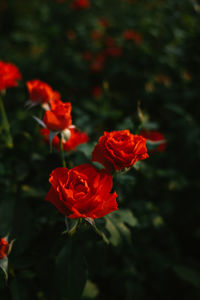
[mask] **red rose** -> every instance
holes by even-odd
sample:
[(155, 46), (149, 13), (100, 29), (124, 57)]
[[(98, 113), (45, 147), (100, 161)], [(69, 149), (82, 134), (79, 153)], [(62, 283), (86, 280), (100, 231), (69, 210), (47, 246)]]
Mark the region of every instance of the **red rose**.
[(7, 62), (0, 61), (0, 91), (5, 89), (9, 87), (15, 87), (18, 85), (17, 81), (21, 79), (21, 75), (17, 67), (14, 65), (10, 63), (5, 63)]
[(145, 130), (141, 131), (140, 132), (140, 133), (142, 136), (148, 140), (152, 141), (153, 142), (159, 142), (160, 140), (161, 144), (157, 146), (157, 147), (150, 151), (156, 151), (161, 152), (165, 150), (166, 148), (166, 144), (164, 135), (160, 132), (155, 130), (151, 131)]
[(104, 170), (99, 171), (91, 165), (87, 164), (83, 164), (69, 170), (66, 168), (57, 168), (51, 173), (49, 181), (51, 183), (51, 187), (45, 199), (55, 205), (58, 210), (69, 218), (86, 218), (88, 217), (93, 219), (100, 218), (117, 209), (117, 204), (116, 199), (117, 195), (116, 192), (110, 193), (113, 184), (111, 175), (107, 174)]
[(90, 7), (90, 2), (87, 0), (76, 0), (71, 4), (73, 5), (71, 5), (73, 9), (77, 10), (82, 9), (86, 9)]
[(103, 70), (105, 65), (106, 60), (106, 56), (104, 52), (100, 53), (93, 59), (93, 60), (91, 64), (90, 68), (92, 72), (99, 72)]
[(90, 35), (92, 40), (96, 41), (100, 40), (103, 36), (103, 32), (97, 30), (93, 30)]
[(100, 18), (98, 21), (99, 25), (105, 28), (109, 27), (110, 25), (110, 21), (104, 17)]
[(99, 86), (94, 86), (92, 89), (92, 96), (95, 98), (100, 98), (102, 94), (102, 88)]
[(34, 102), (46, 103), (50, 102), (54, 100), (58, 100), (60, 99), (60, 95), (59, 92), (55, 91), (46, 83), (36, 79), (34, 80), (26, 82), (29, 94), (29, 99)]
[[(82, 144), (87, 142), (88, 140), (89, 139), (87, 134), (80, 131), (74, 128), (71, 128), (69, 129), (71, 134), (69, 140), (66, 142), (62, 142), (64, 151), (68, 151), (75, 150), (78, 145)], [(50, 131), (46, 128), (42, 128), (40, 131), (40, 132), (43, 136), (46, 142), (49, 142), (49, 135)], [(60, 150), (60, 145), (58, 136), (55, 136), (53, 139), (52, 144), (56, 149)]]
[(115, 47), (110, 47), (106, 49), (106, 51), (107, 55), (115, 57), (120, 56), (121, 56), (122, 52), (122, 48), (118, 46), (113, 46)]
[(4, 238), (0, 238), (0, 259), (2, 259), (6, 257), (9, 249), (9, 245), (8, 241)]
[(129, 130), (123, 130), (121, 131), (104, 132), (104, 136), (100, 137), (98, 144), (95, 147), (92, 154), (92, 161), (96, 161), (100, 163), (105, 166), (108, 170), (112, 171), (113, 169), (120, 170), (124, 168), (128, 168), (134, 165), (138, 160), (142, 160), (148, 158), (147, 150), (146, 145), (146, 139), (141, 136), (131, 134)]
[(49, 130), (54, 131), (61, 131), (67, 128), (72, 124), (71, 111), (71, 104), (72, 103), (68, 102), (65, 103), (60, 100), (55, 100), (57, 101), (53, 101), (49, 104), (51, 105), (51, 109), (50, 111), (46, 111), (44, 116), (43, 121)]
[(128, 40), (132, 40), (136, 42), (135, 43), (139, 45), (139, 43), (140, 45), (142, 41), (142, 37), (140, 33), (136, 32), (131, 29), (129, 29), (125, 31), (124, 30), (123, 35), (124, 39)]

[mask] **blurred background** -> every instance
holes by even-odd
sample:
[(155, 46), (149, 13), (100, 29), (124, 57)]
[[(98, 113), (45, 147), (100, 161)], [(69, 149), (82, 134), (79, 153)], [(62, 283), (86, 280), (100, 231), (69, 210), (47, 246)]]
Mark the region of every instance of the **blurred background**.
[[(196, 0), (63, 0), (0, 0), (0, 60), (14, 63), (19, 68), (23, 78), (18, 88), (8, 90), (4, 101), (15, 145), (15, 149), (7, 149), (3, 146), (5, 138), (1, 128), (0, 147), (0, 182), (1, 186), (0, 207), (0, 235), (4, 236), (9, 232), (11, 237), (16, 239), (10, 257), (9, 280), (6, 286), (1, 273), (0, 284), (1, 300), (51, 299), (58, 300), (95, 299), (99, 300), (116, 299), (132, 300), (161, 299), (199, 299), (200, 275), (199, 269), (200, 265), (199, 183), (200, 135), (199, 119), (200, 71), (200, 2)], [(80, 250), (85, 252), (87, 263), (87, 280), (82, 280), (80, 292), (74, 293), (80, 277), (79, 268), (82, 263), (73, 256), (73, 279), (70, 283), (71, 294), (59, 296), (57, 292), (59, 288), (55, 276), (54, 262), (60, 249), (66, 242), (61, 233), (64, 229), (63, 218), (54, 208), (44, 202), (44, 197), (49, 188), (48, 180), (49, 174), (53, 168), (60, 166), (60, 160), (58, 152), (50, 153), (39, 132), (39, 127), (31, 116), (38, 114), (38, 107), (28, 111), (24, 106), (28, 98), (26, 81), (36, 78), (46, 82), (61, 93), (62, 100), (72, 102), (72, 117), (76, 126), (89, 135), (90, 142), (81, 146), (74, 152), (67, 154), (71, 166), (90, 161), (92, 148), (104, 131), (127, 129), (136, 134), (143, 130), (162, 134), (166, 142), (163, 147), (150, 150), (149, 159), (127, 173), (116, 176), (115, 183), (120, 209), (132, 211), (131, 219), (122, 230), (110, 229), (111, 244), (107, 246), (97, 238), (94, 232), (84, 233), (85, 240), (80, 238)]]

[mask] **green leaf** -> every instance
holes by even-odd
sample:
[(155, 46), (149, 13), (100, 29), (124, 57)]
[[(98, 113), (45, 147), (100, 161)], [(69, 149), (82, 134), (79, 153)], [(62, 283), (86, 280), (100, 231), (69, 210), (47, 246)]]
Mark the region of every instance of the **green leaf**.
[(79, 223), (79, 220), (81, 219), (74, 219), (65, 217), (66, 231), (64, 231), (64, 233), (68, 233), (69, 235), (73, 235), (75, 232)]
[(68, 239), (66, 244), (61, 250), (56, 259), (56, 277), (55, 279), (57, 283), (58, 293), (60, 293), (61, 299), (79, 300), (83, 291), (86, 281), (86, 277), (87, 273), (86, 266), (83, 255), (80, 248), (80, 244), (76, 244), (72, 239)]
[(106, 228), (110, 234), (109, 241), (110, 239), (111, 244), (115, 246), (119, 245), (122, 241), (122, 238), (118, 229), (117, 228), (117, 227), (114, 221), (110, 216), (107, 216), (105, 217), (106, 221)]
[(84, 288), (83, 295), (82, 294), (83, 298), (87, 298), (91, 299), (95, 298), (98, 294), (99, 292), (97, 287), (94, 283), (89, 280), (88, 279)]
[(12, 298), (10, 299), (15, 300), (26, 300), (27, 298), (27, 294), (26, 285), (24, 285), (22, 281), (21, 282), (18, 278), (14, 278), (14, 280), (13, 278), (10, 284), (10, 289)]
[(200, 287), (200, 273), (195, 270), (190, 268), (191, 267), (180, 266), (176, 266), (173, 268), (176, 274), (182, 279), (188, 282), (194, 286), (196, 287)]
[(152, 150), (164, 143), (165, 143), (165, 140), (156, 141), (152, 141), (147, 139), (146, 142), (147, 151), (148, 150)]
[(94, 229), (99, 236), (101, 236), (105, 243), (109, 244), (109, 241), (104, 233), (96, 224), (94, 220), (94, 219), (87, 217), (89, 218), (85, 218), (85, 221), (89, 223)]
[(5, 275), (7, 281), (8, 277), (8, 258), (6, 257), (0, 260), (0, 267), (3, 271)]
[(10, 198), (6, 195), (5, 194), (5, 199), (2, 199), (1, 203), (0, 201), (0, 234), (4, 236), (5, 235), (9, 232), (11, 228), (11, 224), (13, 220), (13, 216), (15, 203), (15, 199), (14, 198)]
[(132, 244), (132, 241), (131, 232), (129, 228), (126, 224), (133, 227), (137, 225), (138, 221), (137, 220), (129, 209), (124, 209), (113, 212), (105, 217), (106, 221), (106, 225), (105, 228), (106, 228), (110, 235), (108, 238), (112, 245), (117, 246), (123, 242), (124, 241), (130, 245)]
[(122, 222), (123, 220), (123, 222), (128, 224), (129, 226), (133, 227), (138, 225), (138, 221), (136, 217), (133, 214), (131, 210), (127, 209), (119, 209), (119, 210), (113, 213), (113, 215), (115, 215), (119, 217)]

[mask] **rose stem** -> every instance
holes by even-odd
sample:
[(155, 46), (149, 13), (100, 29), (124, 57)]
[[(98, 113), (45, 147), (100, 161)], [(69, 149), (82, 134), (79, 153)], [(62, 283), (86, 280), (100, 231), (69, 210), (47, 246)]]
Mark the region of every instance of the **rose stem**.
[(60, 144), (60, 148), (62, 163), (63, 167), (66, 167), (66, 164), (64, 156), (64, 152), (63, 147), (62, 138), (60, 135), (59, 140)]
[(50, 153), (54, 152), (53, 151), (52, 142), (51, 140), (49, 141)]
[(2, 125), (5, 130), (6, 134), (7, 134), (7, 138), (6, 141), (7, 145), (9, 148), (13, 148), (13, 140), (10, 132), (10, 128), (6, 113), (3, 102), (2, 95), (4, 93), (0, 93), (0, 113), (2, 116)]

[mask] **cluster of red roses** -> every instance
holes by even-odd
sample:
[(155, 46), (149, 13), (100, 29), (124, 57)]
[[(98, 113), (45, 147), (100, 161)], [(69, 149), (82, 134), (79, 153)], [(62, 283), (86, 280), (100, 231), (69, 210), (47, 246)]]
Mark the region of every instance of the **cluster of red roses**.
[(51, 173), (50, 178), (51, 188), (46, 197), (46, 200), (54, 204), (60, 212), (70, 218), (92, 218), (90, 219), (100, 218), (117, 209), (116, 192), (110, 193), (113, 185), (112, 174), (113, 171), (132, 167), (138, 160), (142, 160), (148, 157), (145, 138), (141, 136), (131, 134), (128, 130), (105, 132), (92, 152), (92, 161), (96, 161), (103, 165), (104, 169), (100, 170), (89, 164), (85, 164), (75, 167), (69, 171), (67, 168), (57, 168)]
[[(64, 167), (53, 170), (50, 176), (51, 187), (45, 199), (55, 205), (58, 210), (69, 218), (89, 218), (91, 219), (100, 218), (117, 209), (118, 206), (116, 201), (117, 195), (115, 191), (111, 193), (113, 184), (112, 173), (115, 171), (131, 168), (137, 161), (146, 159), (148, 157), (146, 145), (146, 139), (141, 135), (134, 135), (128, 130), (122, 130), (120, 131), (104, 132), (104, 134), (99, 140), (92, 153), (92, 160), (101, 164), (104, 168), (100, 170), (91, 164), (83, 164), (70, 169)], [(32, 105), (40, 104), (45, 110), (44, 117), (40, 122), (44, 127), (41, 132), (47, 142), (52, 135), (51, 143), (58, 149), (62, 145), (65, 150), (72, 150), (78, 145), (87, 141), (89, 137), (84, 133), (80, 132), (72, 125), (71, 108), (71, 103), (61, 101), (59, 92), (55, 91), (47, 84), (38, 80), (27, 81), (29, 96), (28, 105)], [(21, 79), (21, 75), (16, 67), (10, 63), (0, 62), (0, 91), (4, 90), (9, 87), (16, 86), (19, 79)], [(144, 136), (148, 137), (148, 132), (143, 132)], [(58, 133), (60, 134), (61, 145), (59, 142)], [(155, 133), (152, 140), (157, 138)], [(4, 241), (1, 241), (2, 245), (5, 245)]]
[[(121, 56), (123, 51), (123, 46), (119, 45), (115, 38), (108, 35), (106, 31), (107, 29), (110, 25), (109, 21), (105, 19), (100, 19), (99, 22), (99, 29), (97, 30), (93, 30), (91, 33), (91, 39), (93, 40), (94, 44), (100, 44), (103, 46), (103, 50), (102, 50), (97, 53), (93, 53), (89, 51), (83, 52), (82, 56), (84, 60), (89, 62), (89, 67), (92, 73), (93, 72), (101, 72), (105, 67), (106, 63), (110, 56), (111, 57), (117, 57)], [(121, 36), (122, 40), (129, 41), (133, 41), (136, 45), (140, 45), (142, 41), (142, 37), (140, 33), (137, 32), (132, 29), (128, 29), (123, 32)]]
[(81, 132), (75, 128), (72, 124), (71, 109), (71, 102), (61, 102), (61, 97), (59, 92), (55, 91), (46, 83), (39, 80), (33, 80), (27, 82), (27, 86), (29, 94), (29, 98), (28, 105), (33, 105), (40, 104), (45, 109), (45, 113), (42, 122), (40, 122), (44, 127), (40, 131), (44, 138), (44, 140), (48, 142), (52, 132), (53, 136), (52, 145), (59, 150), (60, 148), (59, 139), (57, 135), (59, 132), (62, 137), (62, 146), (65, 151), (74, 150), (79, 144), (84, 143), (88, 141), (88, 137), (86, 133)]

